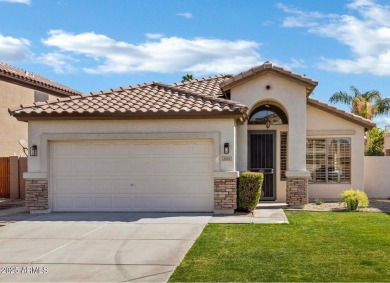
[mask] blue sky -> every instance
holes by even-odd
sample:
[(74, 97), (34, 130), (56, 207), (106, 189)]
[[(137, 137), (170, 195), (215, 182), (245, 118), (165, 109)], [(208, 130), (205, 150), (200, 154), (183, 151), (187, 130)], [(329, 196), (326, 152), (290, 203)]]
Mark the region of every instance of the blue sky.
[[(384, 97), (390, 97), (390, 2), (386, 0), (317, 1), (307, 0), (283, 0), (271, 1), (249, 0), (242, 1), (216, 0), (175, 1), (169, 0), (0, 0), (1, 21), (0, 30), (0, 61), (25, 69), (84, 92), (101, 90), (153, 81), (168, 83), (178, 82), (184, 74), (189, 73), (198, 78), (224, 73), (235, 74), (268, 60), (319, 81), (312, 97), (327, 102), (333, 93), (340, 90), (347, 91), (352, 84), (362, 91), (378, 89)], [(390, 117), (376, 117), (378, 125), (390, 124)], [(347, 110), (346, 106), (336, 105)]]

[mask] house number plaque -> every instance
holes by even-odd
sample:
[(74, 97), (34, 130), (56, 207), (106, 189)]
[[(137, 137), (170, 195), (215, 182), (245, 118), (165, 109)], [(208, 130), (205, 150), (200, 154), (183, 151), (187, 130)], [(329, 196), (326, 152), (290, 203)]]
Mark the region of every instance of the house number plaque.
[(222, 161), (232, 161), (232, 156), (222, 156)]

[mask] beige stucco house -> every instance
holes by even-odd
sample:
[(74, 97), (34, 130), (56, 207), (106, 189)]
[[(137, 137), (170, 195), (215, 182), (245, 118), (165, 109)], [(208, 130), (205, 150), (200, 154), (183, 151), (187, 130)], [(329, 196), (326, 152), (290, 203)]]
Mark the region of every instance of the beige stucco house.
[(24, 104), (30, 104), (34, 102), (45, 101), (57, 97), (70, 97), (68, 96), (79, 94), (80, 92), (64, 86), (33, 73), (28, 72), (0, 62), (0, 150), (0, 157), (17, 156), (24, 156), (22, 147), (18, 144), (18, 139), (28, 140), (28, 127), (26, 123), (20, 123), (8, 114), (8, 108)]
[(370, 121), (330, 106), (310, 97), (318, 82), (267, 62), (235, 76), (223, 75), (169, 85), (158, 83), (143, 84), (72, 97), (55, 101), (41, 102), (10, 109), (10, 114), (20, 121), (28, 122), (29, 134), (29, 146), (37, 146), (37, 155), (29, 157), (29, 172), (24, 175), (27, 180), (26, 201), (31, 211), (39, 212), (62, 211), (196, 211), (222, 213), (231, 213), (236, 207), (236, 179), (241, 171), (259, 171), (265, 174), (261, 197), (263, 201), (286, 202), (291, 205), (303, 205), (311, 198), (335, 199), (342, 190), (349, 188), (364, 190), (364, 132), (375, 125)]

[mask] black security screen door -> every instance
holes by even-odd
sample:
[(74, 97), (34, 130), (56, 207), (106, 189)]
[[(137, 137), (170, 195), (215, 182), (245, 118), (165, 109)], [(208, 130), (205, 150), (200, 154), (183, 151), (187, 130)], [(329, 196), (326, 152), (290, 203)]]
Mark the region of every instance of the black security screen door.
[(275, 149), (276, 145), (275, 138), (275, 131), (249, 131), (249, 171), (258, 172), (264, 173), (264, 179), (263, 183), (261, 196), (260, 200), (275, 200)]

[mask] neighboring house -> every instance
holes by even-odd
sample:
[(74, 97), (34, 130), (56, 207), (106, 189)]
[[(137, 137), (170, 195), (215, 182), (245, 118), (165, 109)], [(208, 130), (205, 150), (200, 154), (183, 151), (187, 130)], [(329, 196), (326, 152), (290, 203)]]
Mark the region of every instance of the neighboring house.
[(28, 133), (27, 123), (22, 123), (9, 116), (8, 108), (24, 104), (30, 104), (34, 102), (43, 101), (56, 97), (67, 97), (81, 93), (77, 91), (47, 79), (43, 77), (0, 62), (0, 150), (0, 157), (3, 157), (15, 155), (20, 156), (24, 154), (22, 149), (17, 140), (22, 139), (27, 141)]
[(29, 124), (29, 146), (37, 146), (37, 156), (29, 156), (29, 172), (24, 175), (27, 181), (26, 200), (31, 212), (67, 211), (200, 211), (231, 214), (236, 207), (236, 181), (240, 171), (264, 171), (265, 179), (262, 191), (262, 200), (284, 202), (296, 206), (304, 205), (311, 198), (335, 199), (342, 190), (352, 188), (364, 190), (364, 132), (374, 126), (372, 122), (309, 97), (317, 85), (316, 81), (267, 62), (235, 76), (224, 75), (170, 85), (158, 83), (143, 84), (72, 97), (58, 101), (41, 102), (10, 109), (10, 115)]

